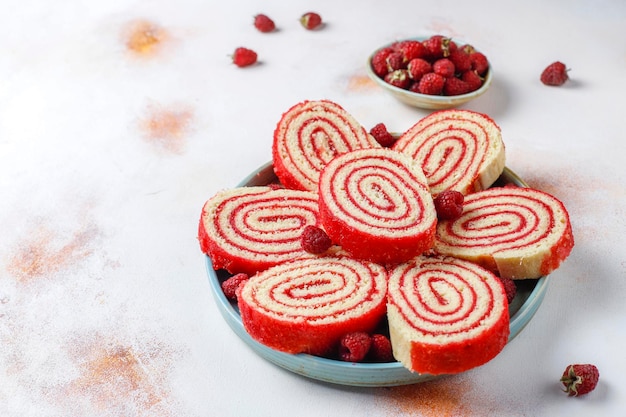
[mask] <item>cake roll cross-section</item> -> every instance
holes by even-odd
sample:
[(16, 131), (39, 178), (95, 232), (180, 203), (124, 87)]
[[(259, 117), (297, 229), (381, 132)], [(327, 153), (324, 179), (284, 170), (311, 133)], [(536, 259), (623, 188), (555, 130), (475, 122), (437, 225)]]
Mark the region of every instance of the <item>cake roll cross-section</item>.
[(387, 316), (394, 357), (410, 370), (417, 373), (435, 375), (460, 373), (484, 364), (494, 358), (506, 345), (510, 333), (508, 305), (504, 288), (499, 278), (489, 271), (471, 262), (444, 256), (421, 256), (409, 262), (395, 266), (389, 273)]
[(275, 129), (272, 147), (272, 156), (275, 173), (282, 184), (288, 188), (316, 191), (320, 173), (323, 167), (337, 155), (354, 150), (364, 148), (381, 147), (378, 143), (352, 115), (339, 105), (329, 100), (308, 100), (296, 104), (283, 114)]
[(436, 195), (445, 190), (454, 190), (465, 194), (489, 188), (498, 178), (505, 168), (505, 150), (499, 126), (489, 117), (481, 113), (468, 110), (451, 109), (434, 112), (423, 118), (401, 135), (393, 145), (393, 149), (403, 152), (418, 160), (427, 178), (432, 193)]
[(214, 269), (224, 269), (233, 274), (241, 272), (252, 274), (277, 264), (299, 257), (312, 256), (301, 248), (301, 234), (307, 225), (316, 225), (318, 221), (318, 210), (317, 193), (262, 186), (238, 187), (218, 192), (203, 205), (198, 230), (198, 237), (201, 250), (211, 258)]
[(433, 245), (437, 219), (433, 201), (424, 175), (418, 163), (407, 155), (390, 149), (379, 148), (357, 150), (337, 156), (322, 171), (319, 184), (319, 199), (320, 221), (333, 242), (339, 245), (353, 257), (383, 264), (401, 263), (430, 249)]
[(273, 349), (292, 354), (303, 353), (320, 356), (329, 356), (337, 349), (339, 340), (343, 335), (353, 332), (372, 332), (385, 316), (386, 309), (387, 271), (381, 265), (339, 256), (326, 256), (315, 258), (305, 258), (286, 262), (256, 274), (238, 288), (237, 297), (243, 326), (253, 339)]
[(503, 277), (514, 279), (532, 279), (547, 275), (559, 267), (562, 262), (568, 257), (574, 245), (574, 239), (568, 212), (562, 202), (555, 197), (545, 192), (531, 188), (508, 186), (492, 188), (465, 196), (463, 212), (460, 217), (454, 220), (440, 221), (437, 228), (434, 250), (439, 253), (464, 259), (477, 263)]

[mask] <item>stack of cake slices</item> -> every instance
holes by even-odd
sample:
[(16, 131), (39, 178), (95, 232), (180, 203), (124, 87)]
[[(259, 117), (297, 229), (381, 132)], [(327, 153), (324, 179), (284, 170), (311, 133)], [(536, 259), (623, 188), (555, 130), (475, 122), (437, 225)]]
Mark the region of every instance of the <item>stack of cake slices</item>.
[[(505, 148), (499, 126), (489, 116), (469, 110), (450, 109), (429, 114), (403, 133), (389, 149), (380, 145), (352, 115), (330, 100), (302, 101), (284, 112), (275, 129), (272, 148), (273, 166), (280, 185), (243, 187), (220, 191), (203, 204), (198, 233), (201, 250), (211, 258), (214, 268), (251, 276), (236, 291), (244, 329), (256, 340), (272, 348), (289, 353), (306, 353), (323, 356), (335, 349), (341, 337), (349, 332), (371, 332), (386, 319), (395, 358), (413, 372), (436, 375), (463, 372), (488, 362), (504, 348), (509, 336), (508, 302), (500, 277), (517, 280), (538, 278), (554, 271), (569, 255), (574, 244), (569, 215), (563, 204), (554, 196), (538, 190), (513, 186), (493, 186), (505, 168)], [(453, 220), (438, 220), (433, 198), (445, 190), (456, 190), (464, 195), (463, 213)], [(323, 229), (333, 242), (332, 248), (318, 255), (303, 250), (301, 239), (305, 227), (313, 225)]]

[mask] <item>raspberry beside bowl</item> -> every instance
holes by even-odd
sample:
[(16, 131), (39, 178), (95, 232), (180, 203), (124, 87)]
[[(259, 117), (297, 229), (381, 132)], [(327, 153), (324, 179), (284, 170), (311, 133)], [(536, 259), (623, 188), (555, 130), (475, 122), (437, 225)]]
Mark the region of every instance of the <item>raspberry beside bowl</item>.
[[(372, 66), (372, 60), (376, 53), (381, 50), (403, 41), (416, 40), (421, 42), (429, 38), (426, 37), (417, 37), (393, 42), (382, 46), (374, 51), (368, 58), (366, 67), (367, 72), (371, 79), (400, 101), (408, 105), (419, 108), (437, 110), (457, 107), (470, 101), (482, 95), (487, 91), (491, 84), (493, 76), (493, 71), (490, 63), (487, 71), (484, 75), (481, 87), (469, 93), (457, 95), (431, 95), (418, 93), (392, 85), (376, 74)], [(465, 44), (457, 40), (453, 40), (459, 45)]]

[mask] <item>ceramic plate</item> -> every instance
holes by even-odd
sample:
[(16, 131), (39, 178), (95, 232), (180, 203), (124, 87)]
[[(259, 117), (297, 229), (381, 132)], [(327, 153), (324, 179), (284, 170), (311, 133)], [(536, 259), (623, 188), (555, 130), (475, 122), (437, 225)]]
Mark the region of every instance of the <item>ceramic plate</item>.
[[(434, 378), (436, 376), (413, 373), (397, 362), (389, 363), (350, 363), (303, 354), (294, 355), (276, 351), (253, 340), (244, 329), (236, 302), (232, 302), (225, 297), (221, 289), (221, 283), (231, 275), (222, 270), (214, 271), (210, 257), (206, 257), (206, 266), (212, 292), (222, 315), (233, 331), (260, 356), (276, 365), (303, 376), (325, 382), (351, 386), (378, 387), (404, 385), (423, 382)], [(517, 281), (517, 295), (509, 307), (510, 317), (510, 330), (509, 343), (513, 340), (533, 317), (543, 300), (547, 289), (547, 278), (543, 277), (538, 279)], [(248, 186), (265, 185), (277, 182), (271, 163), (267, 163), (244, 179), (238, 186)], [(500, 185), (511, 183), (521, 186), (527, 186), (517, 175), (506, 167), (503, 173), (495, 184)]]

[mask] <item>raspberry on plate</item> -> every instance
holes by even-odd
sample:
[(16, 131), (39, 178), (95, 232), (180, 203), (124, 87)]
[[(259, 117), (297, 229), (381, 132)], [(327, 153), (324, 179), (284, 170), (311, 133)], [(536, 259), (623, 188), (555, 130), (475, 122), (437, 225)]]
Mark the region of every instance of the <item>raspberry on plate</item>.
[(390, 341), (388, 337), (382, 334), (373, 334), (371, 337), (371, 344), (368, 356), (374, 362), (379, 362), (384, 363), (389, 362), (393, 362), (395, 359), (393, 355), (392, 346)]
[(439, 220), (452, 220), (457, 218), (462, 214), (464, 198), (463, 194), (458, 191), (450, 190), (446, 190), (437, 195), (434, 200), (435, 207)]
[(221, 285), (223, 291), (225, 296), (230, 300), (236, 300), (237, 296), (236, 295), (237, 288), (243, 283), (249, 279), (248, 275), (244, 273), (238, 273), (225, 280)]
[(323, 229), (312, 225), (307, 225), (304, 229), (301, 240), (301, 244), (303, 249), (307, 252), (314, 254), (320, 254), (326, 251), (332, 246), (332, 242), (330, 238)]
[(499, 278), (503, 284), (507, 298), (507, 302), (510, 304), (513, 300), (514, 299), (517, 292), (517, 288), (513, 279), (506, 277), (499, 277)]
[(388, 131), (384, 123), (378, 123), (370, 130), (370, 134), (374, 137), (379, 144), (384, 147), (389, 147), (395, 142), (396, 138), (394, 138), (392, 134)]
[(339, 354), (340, 359), (347, 362), (360, 362), (364, 360), (370, 349), (372, 342), (370, 335), (364, 332), (352, 332), (354, 333), (349, 333), (343, 336), (340, 341)]

